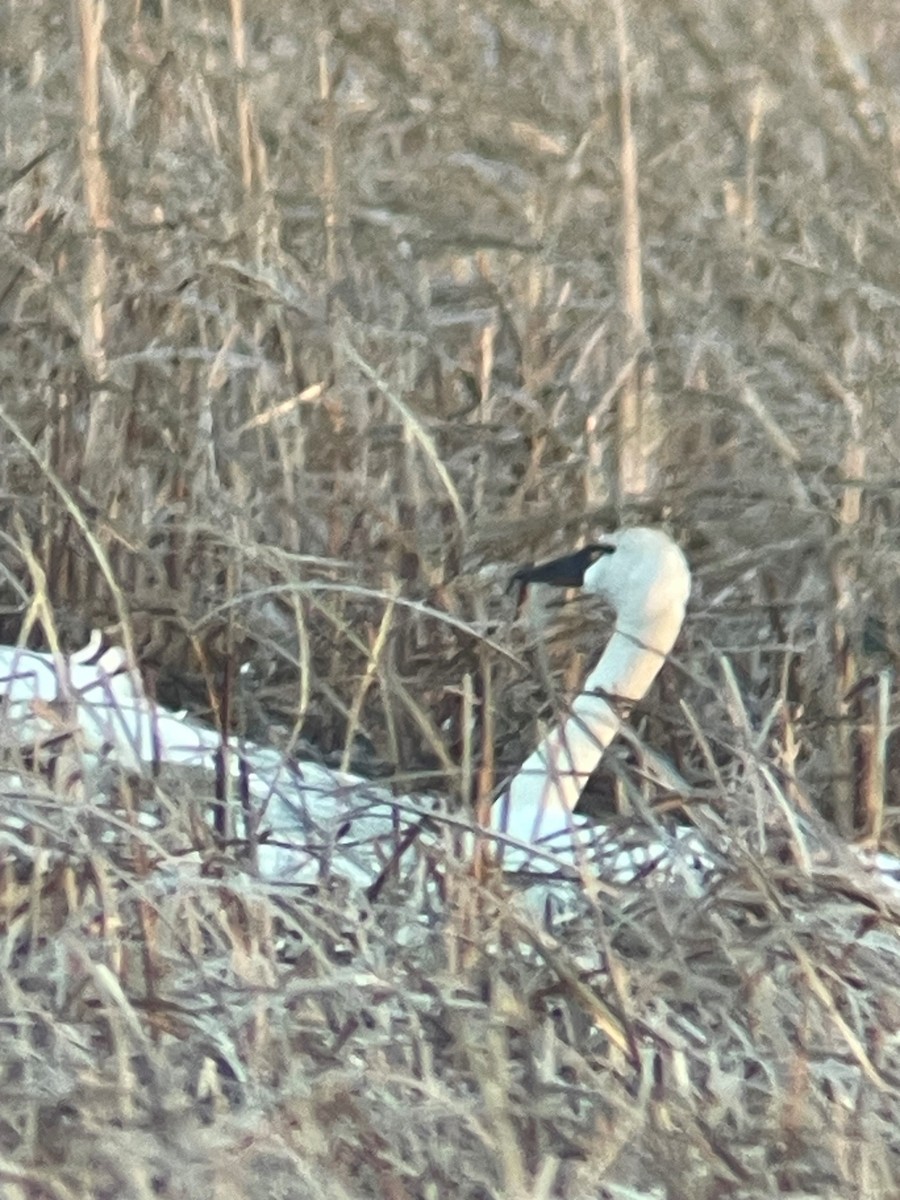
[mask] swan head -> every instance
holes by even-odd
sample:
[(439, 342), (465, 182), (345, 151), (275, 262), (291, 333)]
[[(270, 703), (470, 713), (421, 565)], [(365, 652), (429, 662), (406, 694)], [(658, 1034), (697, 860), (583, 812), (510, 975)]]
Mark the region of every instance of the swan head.
[(512, 582), (520, 585), (523, 594), (528, 584), (538, 582), (564, 587), (579, 587), (587, 593), (600, 596), (612, 605), (617, 615), (617, 628), (644, 637), (649, 626), (660, 622), (674, 624), (676, 632), (682, 623), (691, 585), (690, 571), (684, 555), (675, 542), (663, 531), (644, 527), (634, 527), (609, 534), (569, 555), (540, 564), (526, 564), (515, 572)]

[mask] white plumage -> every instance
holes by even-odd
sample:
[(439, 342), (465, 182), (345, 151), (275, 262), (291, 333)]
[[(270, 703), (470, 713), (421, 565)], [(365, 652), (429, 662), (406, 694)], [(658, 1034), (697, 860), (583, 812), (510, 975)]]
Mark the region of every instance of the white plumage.
[(602, 655), (589, 674), (567, 720), (543, 740), (518, 771), (494, 813), (495, 826), (525, 843), (552, 837), (573, 827), (573, 811), (593, 770), (620, 727), (623, 710), (643, 698), (667, 658), (680, 631), (691, 586), (690, 572), (683, 553), (667, 534), (651, 528), (633, 528), (609, 536), (573, 556), (518, 571), (517, 578), (522, 584), (541, 582), (566, 586), (576, 585), (607, 600), (616, 609), (616, 626)]
[[(372, 884), (422, 818), (430, 818), (422, 837), (434, 836), (435, 823), (469, 829), (464, 842), (473, 843), (476, 827), (432, 798), (395, 798), (381, 786), (310, 763), (293, 763), (273, 749), (247, 743), (223, 745), (217, 732), (154, 704), (145, 694), (139, 674), (117, 647), (100, 654), (98, 640), (69, 658), (0, 646), (0, 735), (24, 747), (76, 734), (87, 765), (110, 758), (137, 772), (158, 761), (212, 770), (224, 752), (232, 778), (245, 786), (252, 806), (243, 831), (254, 848), (259, 876), (283, 884), (315, 882), (335, 875), (360, 888)], [(615, 629), (564, 723), (546, 737), (515, 774), (493, 808), (485, 834), (501, 847), (504, 867), (545, 873), (562, 869), (583, 878), (586, 861), (604, 862), (608, 873), (623, 881), (659, 855), (690, 860), (698, 846), (675, 836), (635, 854), (619, 845), (609, 831), (573, 815), (587, 780), (632, 705), (644, 696), (672, 649), (682, 625), (691, 584), (687, 562), (677, 545), (662, 531), (638, 527), (613, 534), (565, 558), (520, 569), (514, 577), (523, 587), (533, 583), (578, 586), (609, 601), (616, 611)]]

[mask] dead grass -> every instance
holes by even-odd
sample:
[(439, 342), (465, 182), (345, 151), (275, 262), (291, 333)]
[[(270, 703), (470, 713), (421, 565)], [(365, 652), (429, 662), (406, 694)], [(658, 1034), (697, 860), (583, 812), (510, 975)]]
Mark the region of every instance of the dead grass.
[[(562, 701), (596, 647), (597, 625), (582, 611), (538, 647), (502, 593), (510, 566), (624, 521), (665, 520), (687, 548), (698, 582), (685, 639), (637, 727), (675, 762), (719, 860), (706, 897), (648, 883), (580, 908), (552, 943), (503, 897), (411, 847), (408, 869), (364, 915), (340, 888), (315, 896), (273, 895), (208, 846), (205, 873), (182, 869), (211, 786), (204, 780), (81, 778), (77, 756), (35, 769), (11, 749), (4, 804), (1, 1189), (11, 1197), (214, 1196), (892, 1196), (897, 1173), (897, 902), (874, 892), (816, 818), (896, 847), (897, 463), (898, 20), (892, 4), (781, 4), (451, 5), (422, 0), (395, 11), (365, 4), (109, 5), (12, 4), (4, 34), (0, 396), (1, 638), (77, 644), (98, 624), (133, 651), (160, 699), (255, 738), (482, 802), (533, 739), (534, 714)], [(588, 803), (641, 810), (661, 794), (620, 754)], [(166, 817), (153, 842), (128, 816), (146, 806)]]
[[(337, 881), (317, 892), (257, 884), (227, 856), (212, 853), (201, 870), (183, 858), (193, 841), (177, 776), (141, 806), (165, 817), (152, 835), (132, 825), (107, 788), (91, 802), (83, 788), (66, 796), (31, 777), (4, 792), (7, 863), (3, 889), (4, 1132), (8, 1194), (27, 1196), (214, 1195), (432, 1195), (722, 1195), (890, 1195), (897, 1168), (898, 1004), (898, 896), (867, 876), (823, 825), (781, 818), (771, 785), (749, 765), (728, 779), (727, 822), (698, 810), (713, 860), (702, 896), (691, 895), (684, 877), (663, 867), (628, 888), (605, 887), (596, 907), (571, 883), (568, 911), (546, 928), (507, 892), (474, 884), (462, 865), (413, 845), (400, 873), (370, 908)], [(629, 837), (638, 844), (652, 835), (635, 827)]]

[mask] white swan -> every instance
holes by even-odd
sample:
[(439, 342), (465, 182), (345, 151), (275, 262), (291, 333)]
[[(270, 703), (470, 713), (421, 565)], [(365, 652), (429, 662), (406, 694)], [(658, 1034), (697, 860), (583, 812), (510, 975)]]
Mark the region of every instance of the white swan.
[[(653, 529), (631, 529), (610, 535), (566, 558), (520, 569), (513, 578), (522, 586), (539, 582), (583, 589), (604, 596), (618, 612), (616, 626), (603, 655), (587, 679), (567, 721), (544, 740), (516, 774), (493, 811), (488, 831), (505, 845), (505, 866), (551, 869), (577, 861), (573, 811), (588, 777), (620, 725), (622, 709), (642, 697), (659, 671), (682, 625), (691, 578), (683, 554), (666, 534)], [(226, 746), (231, 776), (245, 783), (255, 810), (245, 831), (253, 847), (261, 876), (271, 880), (309, 883), (333, 872), (363, 887), (372, 883), (401, 844), (406, 832), (440, 811), (439, 801), (392, 797), (383, 787), (309, 763), (292, 763), (273, 750), (251, 744)], [(145, 694), (138, 671), (130, 669), (118, 648), (100, 654), (97, 643), (68, 659), (0, 646), (0, 694), (5, 695), (4, 722), (20, 743), (54, 739), (77, 729), (83, 748), (95, 757), (111, 756), (133, 771), (157, 760), (212, 769), (223, 748), (218, 733), (153, 704)], [(465, 820), (442, 811), (442, 819), (465, 826)], [(544, 854), (528, 849), (540, 838)]]
[[(211, 772), (224, 748), (236, 793), (245, 787), (252, 811), (243, 831), (254, 853), (259, 876), (280, 884), (317, 882), (333, 875), (368, 888), (426, 822), (422, 837), (434, 839), (434, 824), (464, 829), (463, 845), (474, 844), (474, 823), (450, 813), (434, 798), (398, 798), (373, 783), (310, 763), (294, 763), (273, 749), (233, 740), (224, 747), (216, 731), (159, 707), (146, 696), (140, 676), (117, 647), (101, 652), (98, 638), (69, 658), (0, 645), (0, 744), (39, 748), (80, 747), (83, 765), (79, 785), (93, 813), (106, 806), (103, 764), (110, 757), (134, 772), (159, 762), (196, 766)], [(664, 532), (636, 527), (606, 536), (572, 555), (516, 571), (513, 579), (523, 587), (536, 583), (580, 588), (608, 599), (616, 611), (615, 629), (564, 723), (546, 737), (505, 787), (482, 834), (502, 848), (503, 867), (548, 873), (563, 869), (586, 881), (587, 859), (601, 863), (605, 874), (622, 883), (660, 856), (689, 867), (677, 873), (690, 879), (693, 859), (705, 857), (700, 842), (663, 834), (659, 845), (645, 844), (637, 854), (623, 847), (613, 832), (573, 814), (582, 790), (629, 708), (645, 694), (672, 649), (682, 624), (690, 588), (690, 572), (682, 552)], [(20, 788), (11, 764), (0, 789), (0, 842), (18, 846), (16, 796)], [(887, 879), (899, 873), (896, 859), (879, 855), (868, 866)]]

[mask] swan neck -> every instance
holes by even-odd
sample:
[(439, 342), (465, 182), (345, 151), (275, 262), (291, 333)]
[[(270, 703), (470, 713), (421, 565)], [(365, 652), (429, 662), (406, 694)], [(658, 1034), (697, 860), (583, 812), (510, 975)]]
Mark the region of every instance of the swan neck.
[(667, 612), (652, 620), (618, 622), (600, 659), (590, 673), (565, 722), (549, 733), (523, 764), (492, 811), (492, 827), (524, 843), (553, 837), (573, 829), (573, 814), (584, 787), (620, 727), (624, 712), (645, 695), (673, 647), (683, 619), (683, 605), (679, 611)]

